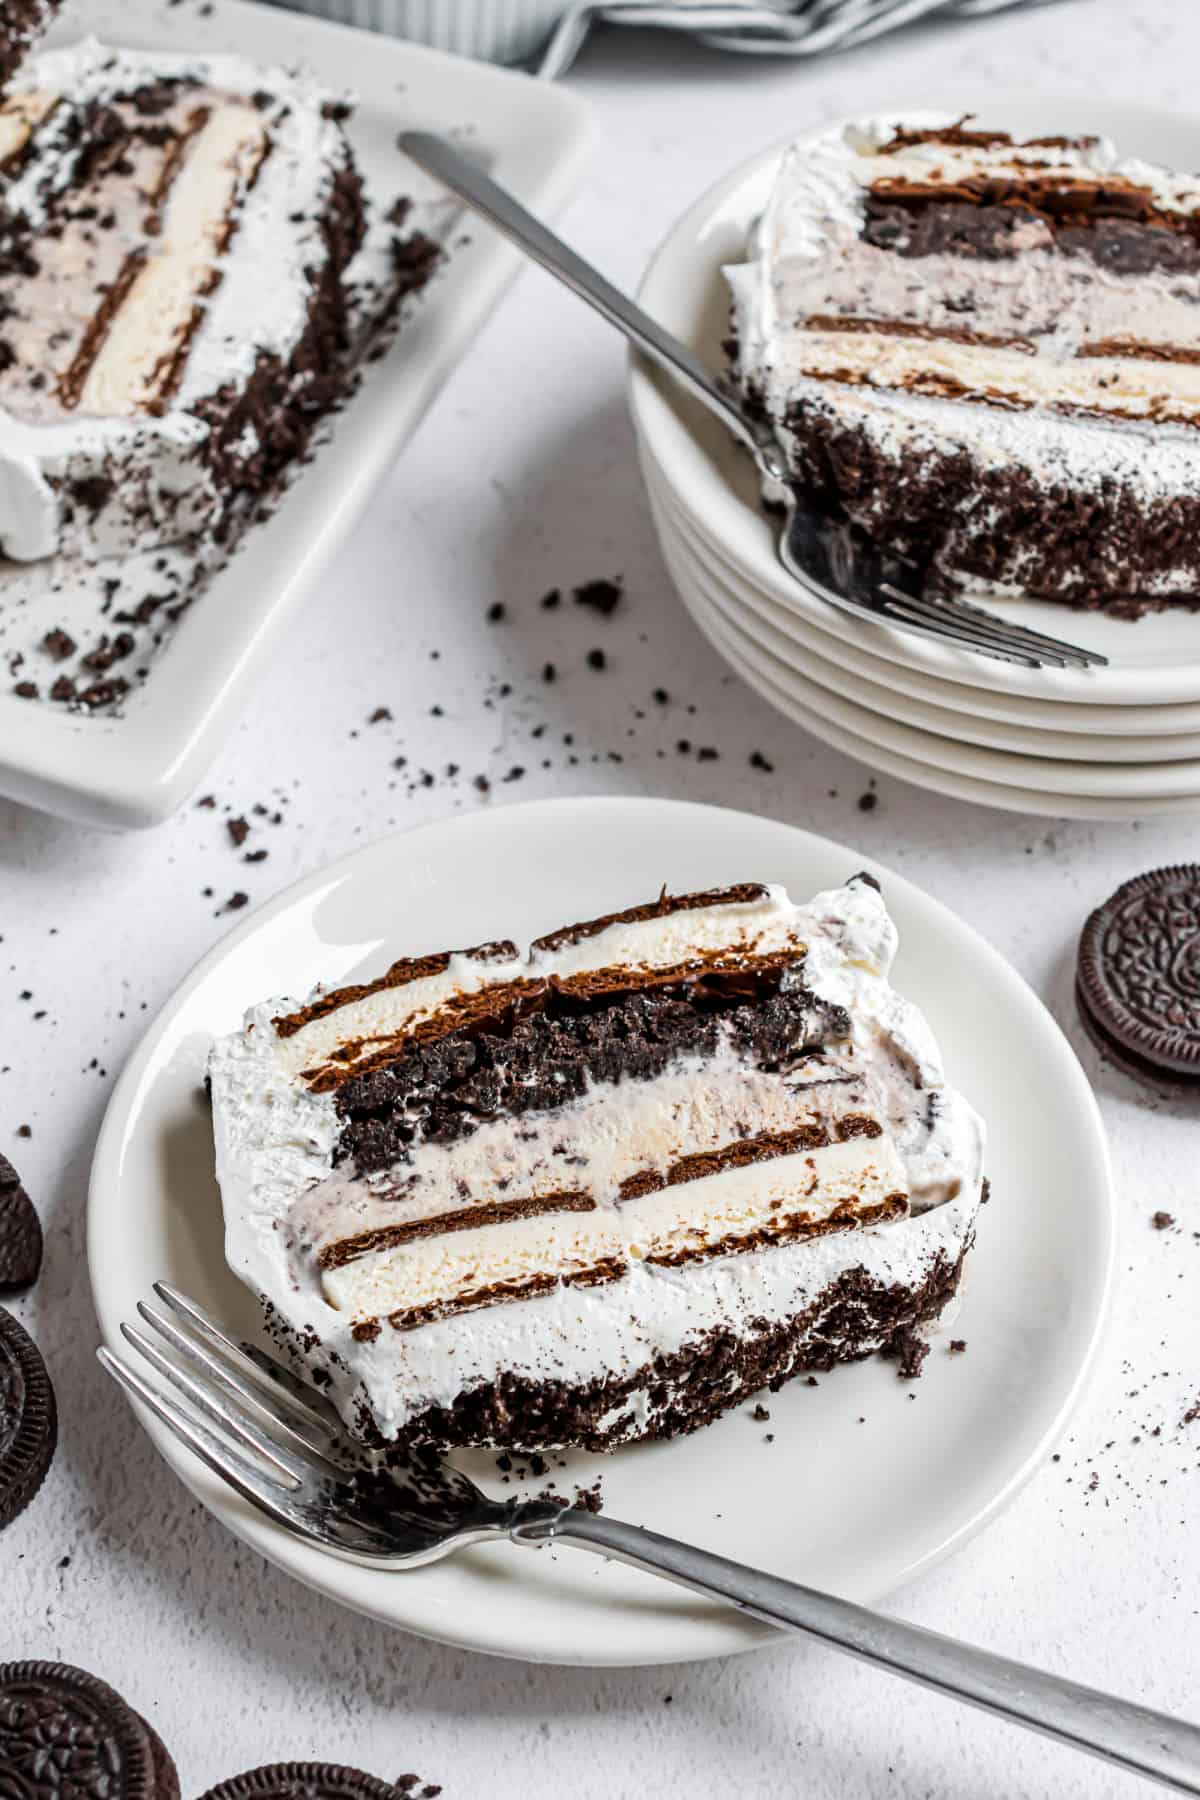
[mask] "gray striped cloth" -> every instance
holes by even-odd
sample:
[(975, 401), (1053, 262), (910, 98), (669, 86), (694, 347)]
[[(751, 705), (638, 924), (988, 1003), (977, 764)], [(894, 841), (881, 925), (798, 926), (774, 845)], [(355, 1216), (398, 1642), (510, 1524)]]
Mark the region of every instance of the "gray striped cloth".
[(540, 62), (538, 73), (544, 78), (555, 79), (567, 73), (595, 24), (652, 27), (691, 36), (720, 49), (752, 54), (809, 56), (848, 49), (920, 20), (974, 18), (1059, 3), (1055, 0), (578, 0), (562, 18)]

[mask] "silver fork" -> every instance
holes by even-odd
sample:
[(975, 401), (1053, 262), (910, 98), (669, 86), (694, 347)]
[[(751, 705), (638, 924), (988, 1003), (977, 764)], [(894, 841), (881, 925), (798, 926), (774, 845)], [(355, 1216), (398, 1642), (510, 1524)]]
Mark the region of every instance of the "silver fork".
[(749, 412), (732, 386), (715, 377), (694, 353), (597, 272), (449, 143), (429, 133), (405, 132), (398, 140), (402, 151), (507, 236), (529, 256), (597, 310), (636, 346), (677, 378), (750, 450), (761, 476), (784, 508), (785, 520), (777, 545), (782, 564), (801, 585), (836, 609), (918, 635), (946, 641), (974, 654), (1031, 667), (1104, 665), (1105, 657), (1006, 621), (965, 601), (924, 594), (917, 569), (899, 558), (881, 553), (849, 525), (822, 517), (802, 507), (791, 484), (785, 455), (769, 423)]
[(1041, 1671), (639, 1527), (552, 1500), (490, 1499), (454, 1467), (429, 1452), (398, 1472), (367, 1468), (329, 1402), (260, 1348), (239, 1344), (195, 1302), (162, 1281), (154, 1285), (160, 1307), (139, 1303), (138, 1312), (148, 1331), (123, 1323), (122, 1334), (162, 1378), (159, 1385), (104, 1346), (96, 1352), (106, 1370), (221, 1479), (287, 1531), (350, 1561), (395, 1571), (426, 1565), (472, 1543), (503, 1539), (522, 1546), (569, 1545), (619, 1560), (725, 1602), (775, 1627), (799, 1632), (894, 1673), (1013, 1720), (1186, 1794), (1200, 1795), (1200, 1727)]

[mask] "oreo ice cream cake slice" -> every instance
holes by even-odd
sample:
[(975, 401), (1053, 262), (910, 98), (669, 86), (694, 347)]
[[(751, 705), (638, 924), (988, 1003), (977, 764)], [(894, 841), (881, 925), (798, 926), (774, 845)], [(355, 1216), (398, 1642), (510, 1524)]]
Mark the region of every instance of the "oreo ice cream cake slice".
[(372, 983), (260, 1004), (210, 1055), (216, 1153), (230, 1266), (263, 1298), (270, 1331), (366, 1441), (593, 1449), (695, 1429), (751, 1393), (800, 1372), (894, 1347), (954, 1293), (981, 1195), (983, 1129), (968, 1103), (946, 1084), (937, 1047), (921, 1015), (888, 984), (896, 932), (874, 883), (862, 876), (799, 907), (782, 888), (754, 884), (660, 900), (549, 934), (521, 953), (511, 941), (401, 960)]

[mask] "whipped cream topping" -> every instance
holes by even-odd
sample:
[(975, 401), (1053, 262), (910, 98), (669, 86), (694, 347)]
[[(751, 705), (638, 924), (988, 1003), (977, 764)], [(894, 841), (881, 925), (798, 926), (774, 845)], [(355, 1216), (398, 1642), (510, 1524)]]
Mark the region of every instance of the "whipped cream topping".
[[(1193, 265), (1130, 267), (1094, 255), (1060, 252), (1052, 224), (1035, 212), (1009, 213), (1004, 255), (943, 247), (910, 257), (866, 231), (869, 204), (886, 207), (890, 194), (948, 203), (1038, 178), (1062, 190), (1101, 183), (1139, 189), (1139, 203), (1186, 222), (1200, 212), (1200, 182), (1118, 154), (1109, 141), (1008, 145), (920, 141), (894, 148), (897, 121), (887, 118), (829, 131), (786, 152), (742, 263), (729, 267), (741, 383), (765, 403), (795, 468), (803, 455), (788, 414), (851, 422), (889, 463), (911, 454), (968, 452), (974, 463), (994, 472), (1030, 470), (1044, 487), (1127, 486), (1143, 499), (1200, 496), (1200, 468), (1195, 431), (1200, 419), (1200, 268)], [(1164, 592), (1196, 590), (1200, 552), (1147, 585)], [(955, 123), (949, 115), (921, 115), (904, 121), (908, 131), (943, 131)], [(971, 516), (967, 500), (962, 532), (987, 522)], [(1194, 241), (1195, 228), (1181, 226), (1181, 242)]]
[[(440, 971), (347, 994), (256, 1006), (240, 1031), (218, 1041), (210, 1058), (217, 1162), (230, 1266), (268, 1302), (302, 1360), (322, 1377), (352, 1426), (366, 1410), (384, 1436), (398, 1435), (419, 1414), (514, 1369), (536, 1379), (582, 1382), (632, 1372), (717, 1328), (792, 1317), (840, 1271), (861, 1266), (888, 1282), (917, 1283), (940, 1255), (962, 1250), (981, 1194), (983, 1130), (974, 1112), (944, 1080), (937, 1048), (922, 1016), (888, 984), (896, 933), (877, 890), (860, 880), (798, 907), (776, 886), (748, 900), (669, 912), (544, 945), (525, 958), (452, 956)], [(575, 981), (750, 962), (774, 948), (793, 958), (804, 989), (849, 1013), (849, 1034), (778, 1069), (750, 1067), (725, 1046), (707, 1058), (676, 1059), (654, 1078), (598, 1081), (566, 1105), (482, 1120), (460, 1141), (416, 1141), (396, 1167), (366, 1175), (335, 1159), (341, 1126), (335, 1091), (318, 1078), (343, 1049), (359, 1060), (364, 1031), (399, 1055), (395, 1032), (417, 1040), (439, 1008), (517, 979)], [(758, 1137), (775, 1137), (768, 1159), (706, 1163), (704, 1157)]]
[[(0, 118), (0, 141), (10, 142), (16, 167), (3, 192), (7, 216), (21, 219), (38, 272), (5, 284), (7, 367), (0, 389), (0, 549), (17, 560), (35, 560), (71, 548), (102, 556), (182, 539), (217, 517), (225, 501), (202, 457), (211, 430), (200, 404), (245, 388), (264, 354), (288, 360), (308, 324), (313, 276), (329, 259), (321, 228), (322, 203), (349, 156), (339, 126), (322, 112), (325, 96), (308, 81), (231, 56), (198, 58), (113, 50), (88, 40), (29, 60)], [(167, 123), (194, 122), (164, 147), (145, 137), (135, 145), (127, 173), (99, 171), (104, 226), (74, 220), (57, 237), (56, 210), (86, 170), (87, 119), (105, 107), (120, 116), (124, 98), (161, 82), (179, 84)], [(99, 481), (117, 486), (94, 520), (70, 501), (70, 489)], [(76, 392), (49, 339), (59, 334), (87, 367)], [(118, 302), (92, 357), (89, 330), (102, 290)]]

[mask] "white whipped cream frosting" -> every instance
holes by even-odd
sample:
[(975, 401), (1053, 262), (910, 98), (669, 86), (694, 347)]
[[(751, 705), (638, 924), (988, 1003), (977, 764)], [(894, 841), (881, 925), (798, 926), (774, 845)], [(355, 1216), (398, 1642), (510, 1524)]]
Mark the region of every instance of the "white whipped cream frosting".
[[(308, 80), (234, 56), (191, 57), (112, 49), (88, 38), (73, 46), (27, 59), (13, 96), (37, 91), (63, 95), (66, 110), (130, 92), (165, 76), (245, 98), (268, 92), (273, 102), (263, 115), (272, 147), (239, 209), (229, 252), (218, 261), (220, 281), (204, 304), (203, 320), (191, 341), (182, 379), (164, 413), (111, 417), (78, 415), (46, 424), (25, 423), (0, 409), (0, 551), (18, 561), (37, 560), (70, 548), (95, 556), (122, 554), (183, 538), (211, 521), (224, 503), (197, 454), (210, 428), (188, 408), (228, 386), (244, 387), (263, 352), (289, 357), (306, 326), (311, 286), (306, 272), (328, 258), (319, 223), (320, 200), (346, 156), (339, 127), (321, 111), (328, 96)], [(48, 198), (71, 184), (76, 149), (52, 116), (38, 131), (35, 151), (3, 193), (4, 204), (37, 225), (46, 217)], [(68, 538), (61, 484), (99, 477), (116, 481), (118, 489), (90, 527), (77, 519)]]
[[(517, 1369), (535, 1379), (579, 1381), (631, 1373), (701, 1340), (709, 1330), (793, 1318), (842, 1272), (860, 1267), (882, 1283), (918, 1284), (941, 1256), (953, 1263), (968, 1241), (982, 1188), (984, 1130), (974, 1110), (945, 1080), (938, 1048), (923, 1015), (889, 985), (897, 935), (879, 892), (858, 879), (798, 907), (776, 886), (757, 899), (611, 926), (597, 934), (505, 965), (455, 956), (443, 973), (403, 987), (375, 989), (281, 1039), (272, 1022), (299, 1009), (287, 998), (250, 1009), (241, 1030), (217, 1041), (210, 1059), (216, 1155), (230, 1266), (272, 1309), (352, 1425), (366, 1403), (379, 1431), (391, 1438), (431, 1405), (450, 1406), (461, 1392)], [(740, 942), (759, 946), (804, 943), (803, 985), (851, 1014), (852, 1040), (840, 1053), (869, 1086), (886, 1125), (886, 1158), (907, 1185), (911, 1214), (890, 1222), (671, 1268), (632, 1261), (627, 1274), (603, 1287), (567, 1286), (400, 1331), (385, 1325), (371, 1342), (352, 1336), (353, 1314), (332, 1304), (313, 1247), (374, 1218), (371, 1184), (330, 1173), (340, 1125), (331, 1093), (313, 1093), (299, 1073), (319, 1054), (391, 1032), (479, 982), (534, 972), (564, 976), (618, 965), (674, 967), (697, 950)], [(628, 1103), (646, 1105), (648, 1084), (595, 1084), (577, 1105), (582, 1122), (607, 1096), (617, 1129)], [(643, 1429), (648, 1401), (635, 1397), (628, 1436)], [(677, 1066), (661, 1078), (669, 1101), (688, 1070)], [(515, 1125), (528, 1131), (537, 1115), (524, 1114)], [(665, 1190), (674, 1206), (686, 1188)], [(482, 1129), (504, 1133), (503, 1118)]]
[[(866, 119), (795, 144), (785, 153), (743, 261), (724, 270), (732, 297), (741, 383), (762, 398), (795, 468), (801, 453), (784, 420), (792, 405), (861, 431), (888, 461), (966, 452), (980, 468), (1028, 470), (1047, 487), (1125, 486), (1143, 500), (1200, 495), (1200, 365), (1111, 356), (1074, 359), (1082, 345), (1131, 337), (1200, 351), (1200, 275), (1163, 270), (1132, 276), (1051, 252), (1047, 229), (1031, 220), (1018, 258), (981, 261), (939, 254), (907, 259), (863, 241), (865, 197), (871, 184), (885, 177), (951, 186), (955, 179), (1023, 170), (1080, 177), (1115, 177), (1147, 189), (1161, 209), (1183, 213), (1200, 211), (1200, 181), (1118, 153), (1113, 144), (969, 147), (924, 142), (879, 155), (901, 124), (913, 130), (943, 129), (957, 122), (951, 114), (922, 113)], [(805, 320), (839, 313), (1026, 338), (1032, 350), (805, 329)], [(904, 378), (921, 369), (936, 369), (965, 386), (1019, 397), (1022, 406), (968, 403), (905, 391)], [(1200, 580), (1200, 549), (1194, 560), (1146, 583), (1147, 592), (1193, 592)], [(1053, 408), (1055, 396), (1114, 410), (1111, 418), (1067, 416)], [(983, 503), (972, 515), (969, 500), (959, 526), (965, 536), (990, 524)], [(856, 374), (861, 386), (822, 378), (840, 370)], [(1176, 418), (1156, 419), (1164, 404)], [(1019, 589), (1019, 558), (1011, 573)]]

